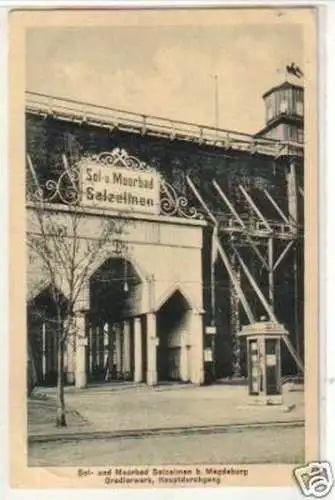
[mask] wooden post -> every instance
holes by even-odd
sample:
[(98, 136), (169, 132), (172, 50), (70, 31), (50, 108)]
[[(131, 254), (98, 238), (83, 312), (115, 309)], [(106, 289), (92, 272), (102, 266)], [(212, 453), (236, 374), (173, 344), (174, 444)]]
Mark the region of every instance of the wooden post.
[[(231, 314), (230, 314), (232, 341), (233, 369), (233, 377), (241, 377), (240, 348), (240, 340), (238, 336), (241, 328), (240, 321), (239, 307), (240, 301), (238, 295), (232, 282), (230, 282), (230, 298)], [(240, 269), (236, 261), (236, 257), (234, 253), (231, 256), (232, 267), (235, 273), (238, 285), (241, 286), (241, 278)]]
[(269, 269), (268, 273), (269, 283), (269, 302), (272, 308), (273, 310), (274, 308), (274, 279), (273, 260), (274, 262), (273, 255), (273, 246), (274, 242), (273, 238), (269, 238), (268, 241), (268, 261)]
[(293, 265), (294, 283), (294, 323), (295, 323), (294, 327), (295, 331), (296, 349), (298, 356), (301, 357), (300, 334), (299, 307), (299, 299), (298, 280), (297, 249), (297, 242), (294, 249)]
[(290, 165), (290, 169), (287, 177), (287, 181), (288, 203), (289, 217), (291, 222), (295, 227), (298, 222), (298, 216), (297, 193), (297, 186), (296, 173), (296, 169), (294, 161), (291, 161)]
[(211, 279), (210, 277), (211, 283), (211, 322), (213, 326), (216, 324), (216, 286), (215, 279), (216, 281), (215, 271), (215, 267), (217, 255), (217, 250), (218, 228), (216, 224), (212, 230), (211, 253)]

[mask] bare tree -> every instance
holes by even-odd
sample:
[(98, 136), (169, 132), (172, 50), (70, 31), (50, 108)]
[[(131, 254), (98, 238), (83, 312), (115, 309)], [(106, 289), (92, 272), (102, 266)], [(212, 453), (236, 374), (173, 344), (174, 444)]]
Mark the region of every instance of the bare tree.
[[(27, 182), (27, 188), (30, 192), (29, 213), (26, 238), (29, 254), (35, 256), (38, 262), (39, 272), (49, 287), (51, 297), (55, 310), (54, 328), (57, 340), (57, 403), (56, 426), (67, 426), (64, 393), (64, 356), (67, 343), (78, 336), (77, 326), (75, 317), (79, 302), (84, 291), (88, 284), (92, 266), (108, 248), (112, 247), (120, 255), (126, 246), (120, 238), (128, 221), (123, 217), (113, 218), (105, 216), (101, 216), (95, 220), (96, 227), (93, 234), (87, 231), (88, 220), (78, 202), (62, 206), (47, 202), (41, 194), (41, 189), (37, 184), (37, 189)], [(36, 313), (43, 315), (43, 310)]]

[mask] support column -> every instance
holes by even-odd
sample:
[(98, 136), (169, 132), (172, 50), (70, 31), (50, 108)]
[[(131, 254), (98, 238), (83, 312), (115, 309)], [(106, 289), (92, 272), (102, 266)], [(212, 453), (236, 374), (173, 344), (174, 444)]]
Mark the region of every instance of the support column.
[(297, 193), (297, 189), (296, 166), (293, 160), (290, 164), (290, 169), (287, 175), (287, 181), (288, 203), (288, 208), (290, 220), (295, 225), (298, 221), (298, 214)]
[(116, 369), (117, 379), (121, 378), (122, 372), (122, 333), (121, 328), (123, 327), (119, 324), (117, 324), (115, 330), (115, 340), (116, 360)]
[(134, 318), (134, 376), (134, 382), (143, 382), (143, 370), (142, 347), (142, 327), (140, 318)]
[[(240, 300), (235, 288), (234, 284), (230, 281), (230, 304), (231, 308), (230, 321), (230, 327), (232, 339), (232, 372), (234, 377), (240, 377), (241, 373), (241, 355), (240, 348), (241, 350), (240, 340), (238, 336), (241, 327), (240, 322)], [(235, 272), (237, 282), (241, 286), (241, 274), (240, 267), (236, 261), (236, 256), (232, 253), (231, 259), (232, 265)], [(213, 357), (215, 354), (213, 351)]]
[(79, 311), (75, 313), (76, 346), (75, 381), (76, 388), (85, 388), (87, 385), (87, 377), (86, 356), (86, 352), (88, 341), (86, 334), (86, 311)]
[(201, 385), (204, 381), (204, 369), (203, 346), (203, 321), (202, 314), (195, 311), (192, 311), (190, 318), (190, 338), (192, 342), (190, 346), (190, 352), (189, 350), (190, 360), (190, 381), (195, 384)]
[(300, 303), (299, 298), (300, 294), (299, 291), (298, 268), (298, 242), (296, 242), (294, 247), (293, 266), (294, 291), (294, 322), (296, 350), (299, 357), (303, 358), (303, 350), (301, 349), (300, 334)]
[(47, 366), (46, 361), (47, 361), (46, 357), (47, 353), (46, 344), (46, 323), (47, 322), (43, 321), (42, 326), (42, 378), (43, 384), (45, 383), (46, 379), (47, 370)]
[(152, 386), (157, 384), (157, 348), (159, 340), (156, 335), (156, 313), (148, 313), (146, 317), (147, 319), (147, 384)]
[(269, 238), (268, 243), (268, 260), (269, 270), (268, 274), (269, 284), (269, 302), (273, 309), (274, 305), (274, 277), (273, 264), (274, 260), (273, 256), (274, 248), (273, 249), (274, 242), (273, 238)]
[(130, 380), (131, 376), (131, 354), (130, 331), (130, 320), (128, 320), (123, 323), (123, 373), (125, 380)]
[(111, 338), (110, 331), (110, 326), (108, 322), (105, 322), (103, 327), (104, 335), (104, 370), (105, 370), (104, 374), (104, 378), (105, 382), (109, 381), (111, 376), (111, 372), (112, 364), (111, 353), (110, 336)]

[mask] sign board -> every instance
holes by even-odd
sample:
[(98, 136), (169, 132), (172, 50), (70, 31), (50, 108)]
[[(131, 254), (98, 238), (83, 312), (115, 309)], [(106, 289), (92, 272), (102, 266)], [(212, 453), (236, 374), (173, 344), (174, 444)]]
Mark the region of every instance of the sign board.
[(87, 346), (88, 346), (88, 338), (86, 337), (80, 337), (82, 338), (78, 338), (78, 346), (82, 347)]
[(131, 211), (140, 213), (155, 214), (159, 215), (160, 209), (160, 177), (158, 173), (149, 171), (140, 171), (94, 163), (86, 162), (80, 165), (81, 188), (82, 196), (81, 202), (83, 206), (110, 210), (123, 211)]
[(214, 326), (206, 326), (205, 329), (205, 333), (209, 335), (215, 335), (216, 333), (216, 327)]
[(212, 362), (213, 360), (213, 356), (212, 349), (210, 348), (206, 348), (204, 351), (204, 361), (207, 362)]
[(276, 356), (272, 354), (271, 355), (267, 355), (266, 358), (266, 364), (269, 368), (271, 366), (276, 366)]

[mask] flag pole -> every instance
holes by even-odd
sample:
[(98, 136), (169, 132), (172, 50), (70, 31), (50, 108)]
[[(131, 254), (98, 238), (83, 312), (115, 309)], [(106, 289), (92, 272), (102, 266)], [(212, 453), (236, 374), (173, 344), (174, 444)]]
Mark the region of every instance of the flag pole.
[(219, 126), (219, 107), (218, 88), (218, 76), (216, 75), (214, 75), (214, 86), (215, 84), (214, 93), (214, 100), (215, 118), (215, 127), (218, 128)]

